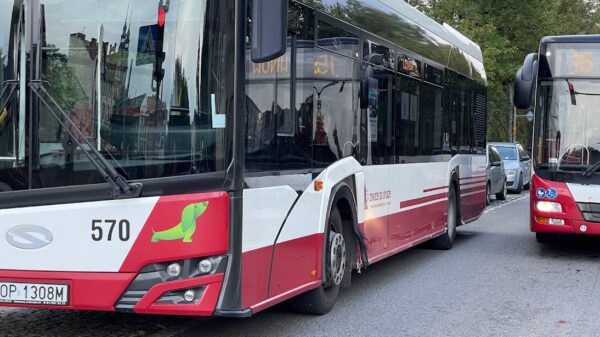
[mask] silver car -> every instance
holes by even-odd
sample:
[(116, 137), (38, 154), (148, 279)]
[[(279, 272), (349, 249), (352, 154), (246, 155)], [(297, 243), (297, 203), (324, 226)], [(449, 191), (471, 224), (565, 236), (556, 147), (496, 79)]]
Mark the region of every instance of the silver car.
[(509, 191), (517, 193), (521, 193), (523, 189), (528, 190), (530, 186), (531, 174), (531, 161), (529, 156), (523, 149), (521, 145), (512, 143), (491, 143), (490, 145), (494, 146), (498, 151), (502, 160), (507, 178), (507, 186)]
[(497, 200), (505, 200), (507, 196), (507, 177), (505, 173), (504, 166), (499, 152), (494, 146), (488, 145), (487, 150), (487, 165), (486, 172), (487, 176), (486, 195), (486, 204), (489, 205), (491, 201), (491, 195), (495, 195)]

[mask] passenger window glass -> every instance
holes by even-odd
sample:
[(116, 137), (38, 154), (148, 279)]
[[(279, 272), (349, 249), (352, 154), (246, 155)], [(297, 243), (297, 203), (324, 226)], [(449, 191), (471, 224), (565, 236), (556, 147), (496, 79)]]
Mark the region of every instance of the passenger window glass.
[(412, 77), (421, 77), (421, 62), (418, 58), (408, 55), (404, 52), (398, 52), (397, 70), (398, 72)]
[(363, 52), (365, 57), (365, 61), (370, 61), (366, 58), (370, 55), (376, 54), (381, 55), (383, 59), (383, 64), (379, 65), (387, 69), (394, 70), (394, 62), (393, 51), (389, 48), (385, 46), (369, 41), (364, 43)]
[(444, 132), (445, 130), (443, 123), (442, 94), (442, 89), (428, 84), (424, 84), (423, 91), (421, 125), (421, 155), (429, 156), (434, 155), (439, 155), (443, 153)]
[[(247, 129), (246, 142), (246, 168), (250, 171), (279, 170), (310, 168), (312, 164), (312, 146), (311, 142), (313, 118), (314, 92), (313, 79), (316, 71), (314, 38), (312, 34), (313, 20), (313, 12), (298, 4), (291, 4), (290, 9), (290, 34), (288, 38), (288, 48), (286, 54), (275, 60), (261, 64), (252, 63), (248, 51), (247, 62), (247, 104), (246, 125)], [(295, 92), (292, 96), (292, 83), (295, 83)], [(296, 68), (295, 79), (291, 76)]]
[[(325, 167), (344, 157), (356, 155), (359, 150), (359, 102), (360, 78), (359, 73), (360, 65), (357, 60), (332, 53), (319, 51), (319, 58), (335, 59), (336, 69), (335, 73), (318, 73), (315, 65), (315, 80), (314, 84), (316, 101), (313, 126), (314, 130), (313, 140), (315, 165), (319, 167)], [(318, 66), (318, 60), (314, 63)]]
[(431, 83), (441, 85), (444, 83), (444, 71), (437, 67), (427, 64), (425, 64), (424, 73), (424, 80)]
[(359, 40), (358, 36), (343, 29), (334, 26), (322, 21), (319, 21), (318, 31), (317, 46), (332, 51), (339, 53), (348, 57), (358, 58), (360, 49)]
[[(85, 155), (85, 146), (92, 146), (101, 152), (126, 178), (131, 180), (157, 178), (226, 170), (230, 146), (227, 124), (233, 93), (233, 57), (234, 37), (230, 13), (232, 6), (220, 1), (191, 1), (171, 0), (166, 13), (167, 21), (161, 28), (156, 23), (156, 8), (141, 0), (125, 2), (116, 0), (88, 1), (40, 0), (44, 15), (43, 36), (40, 61), (43, 84), (51, 96), (75, 124), (63, 128), (46, 106), (39, 106), (39, 143), (31, 147), (34, 159), (35, 188), (53, 187), (104, 182)], [(75, 129), (80, 130), (83, 136), (71, 135)]]
[(404, 77), (397, 78), (397, 79), (394, 112), (396, 124), (395, 130), (396, 134), (396, 153), (399, 158), (400, 163), (413, 161), (411, 158), (420, 154), (420, 118), (421, 86), (420, 81)]

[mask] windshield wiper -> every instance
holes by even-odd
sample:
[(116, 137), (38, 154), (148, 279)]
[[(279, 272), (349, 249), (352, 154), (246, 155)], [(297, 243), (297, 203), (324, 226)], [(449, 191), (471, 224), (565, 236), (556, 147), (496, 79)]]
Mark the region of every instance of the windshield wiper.
[(140, 183), (130, 183), (121, 175), (116, 170), (96, 148), (90, 143), (82, 132), (69, 116), (49, 93), (45, 88), (41, 81), (31, 81), (29, 85), (32, 91), (68, 133), (76, 144), (84, 153), (88, 158), (96, 169), (102, 176), (104, 180), (113, 186), (113, 198), (118, 199), (135, 198), (140, 197), (143, 185)]
[(597, 162), (590, 166), (584, 171), (582, 173), (583, 176), (586, 177), (590, 177), (596, 172), (600, 169), (600, 161)]

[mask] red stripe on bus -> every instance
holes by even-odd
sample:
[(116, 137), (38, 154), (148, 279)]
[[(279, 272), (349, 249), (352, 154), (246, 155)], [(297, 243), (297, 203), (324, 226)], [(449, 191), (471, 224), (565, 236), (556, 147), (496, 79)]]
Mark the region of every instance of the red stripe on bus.
[(429, 196), (404, 201), (400, 202), (400, 209), (419, 205), (438, 200), (443, 198), (447, 198), (449, 193), (445, 192)]
[(422, 191), (425, 193), (431, 192), (435, 191), (448, 189), (448, 186), (439, 186), (441, 187), (429, 188)]

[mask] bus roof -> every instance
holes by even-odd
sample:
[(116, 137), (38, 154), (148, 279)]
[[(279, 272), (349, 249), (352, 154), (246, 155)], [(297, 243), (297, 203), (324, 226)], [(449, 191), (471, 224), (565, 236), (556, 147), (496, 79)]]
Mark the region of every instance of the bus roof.
[[(469, 76), (471, 72), (467, 72), (464, 67), (459, 66), (466, 61), (476, 60), (483, 64), (483, 56), (480, 48), (477, 44), (446, 24), (440, 24), (404, 1), (398, 0), (296, 0), (314, 8), (323, 9), (314, 3), (327, 4), (326, 13), (370, 33), (423, 56), (431, 60)], [(351, 13), (342, 13), (345, 8)], [(336, 4), (340, 6), (331, 6)]]
[(542, 44), (549, 43), (600, 43), (600, 35), (564, 35), (560, 36), (547, 36), (542, 38), (541, 42)]

